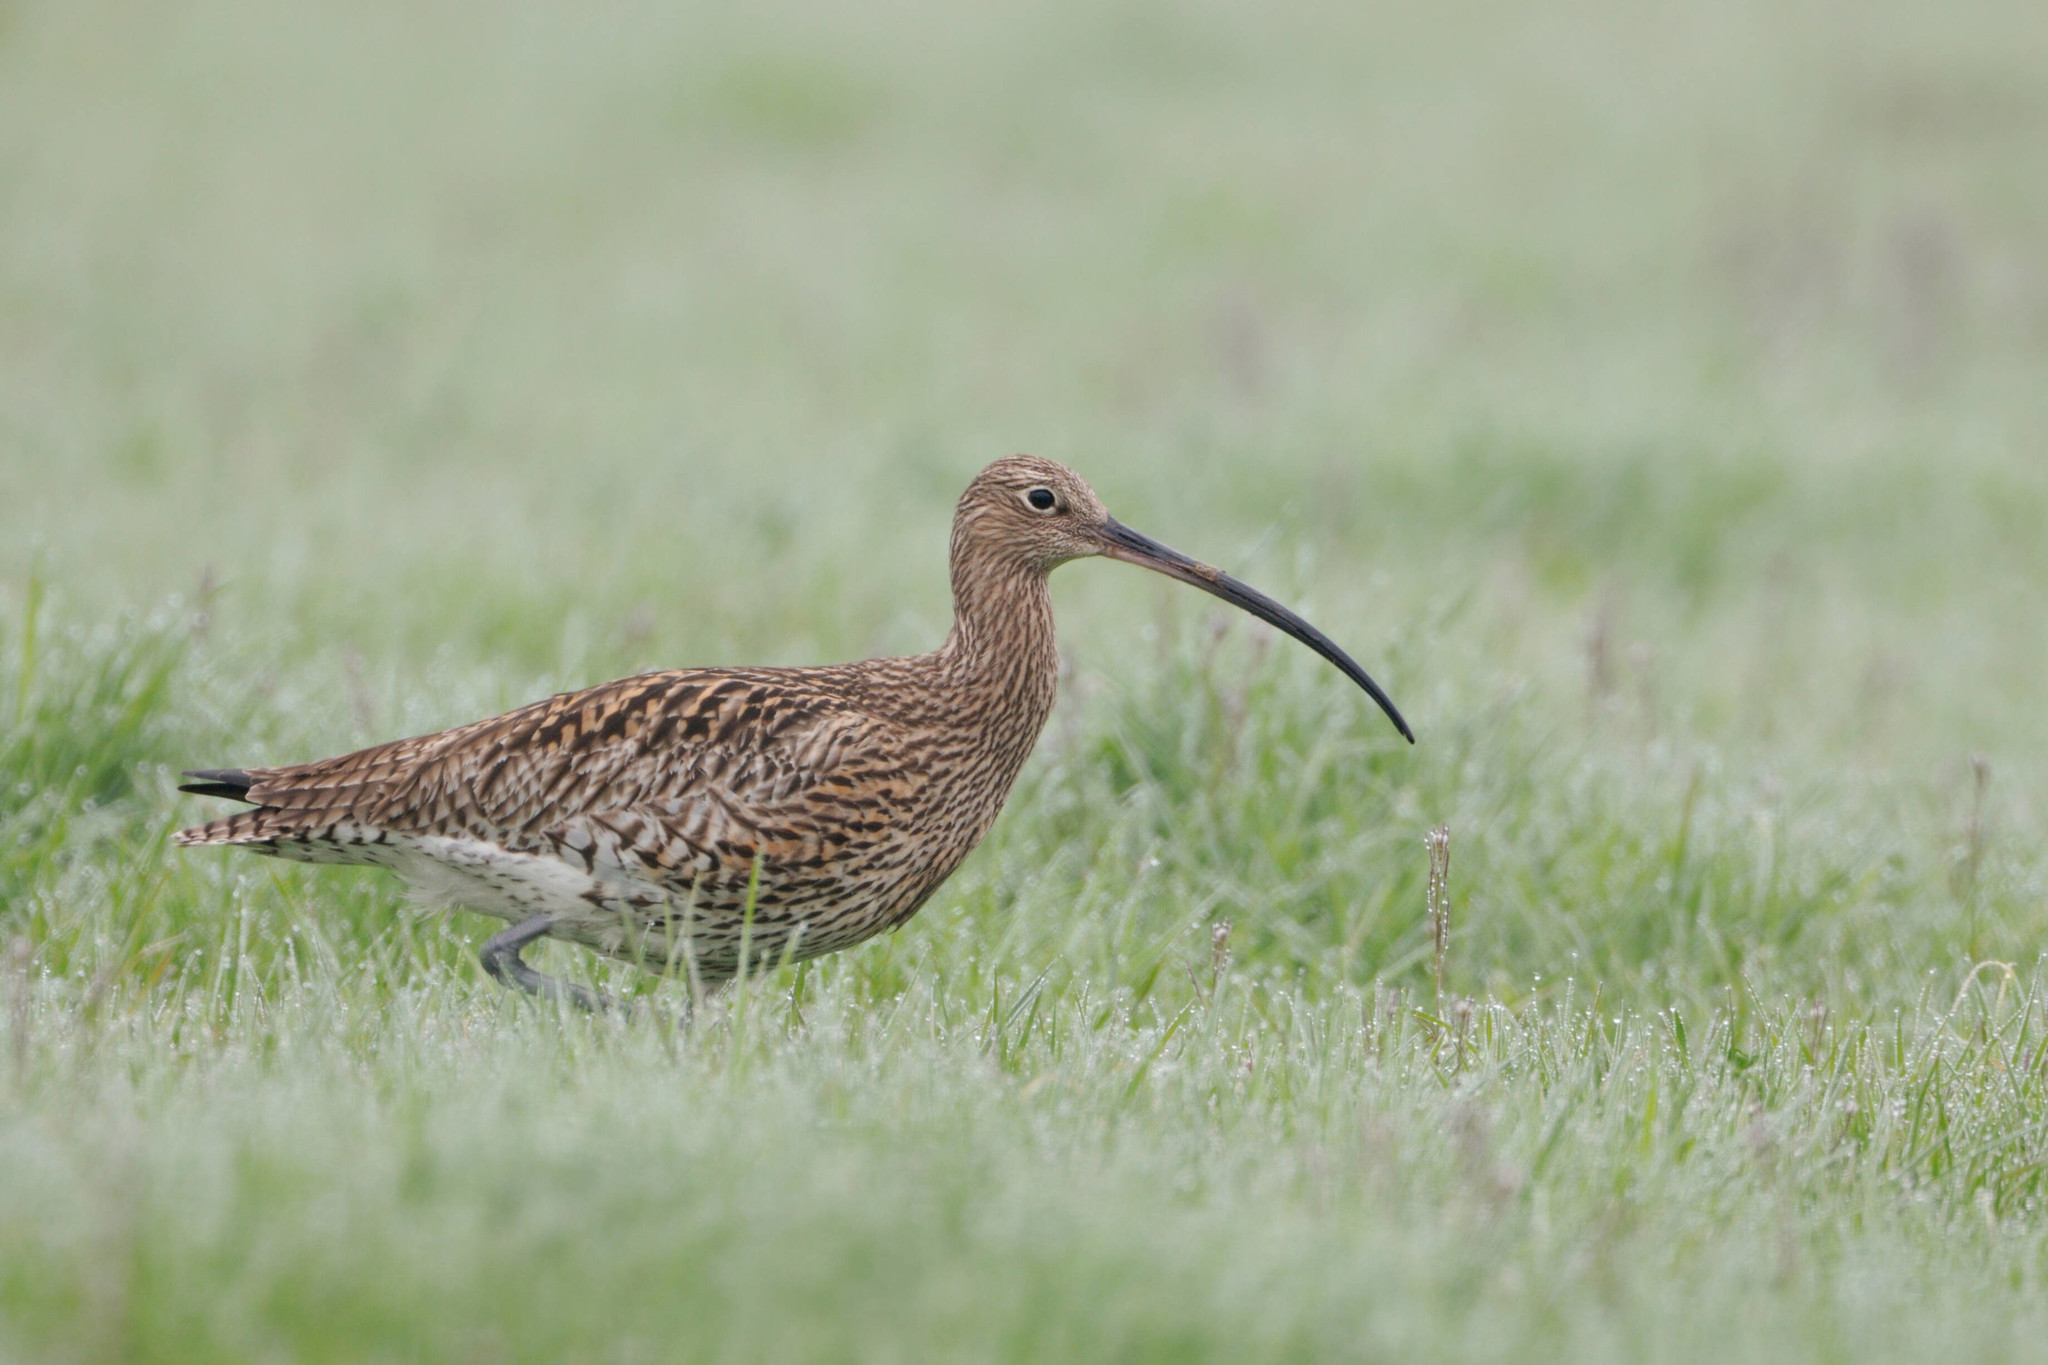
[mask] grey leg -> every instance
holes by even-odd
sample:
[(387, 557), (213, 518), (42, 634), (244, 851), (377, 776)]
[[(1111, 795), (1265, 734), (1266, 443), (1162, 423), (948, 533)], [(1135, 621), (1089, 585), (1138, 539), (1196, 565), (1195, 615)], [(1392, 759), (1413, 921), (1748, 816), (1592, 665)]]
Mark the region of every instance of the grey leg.
[(500, 982), (543, 998), (563, 999), (589, 1012), (602, 1013), (614, 1008), (614, 1002), (602, 994), (540, 973), (523, 961), (522, 950), (533, 941), (547, 936), (552, 924), (550, 916), (538, 914), (492, 937), (480, 950), (482, 964), (487, 972)]

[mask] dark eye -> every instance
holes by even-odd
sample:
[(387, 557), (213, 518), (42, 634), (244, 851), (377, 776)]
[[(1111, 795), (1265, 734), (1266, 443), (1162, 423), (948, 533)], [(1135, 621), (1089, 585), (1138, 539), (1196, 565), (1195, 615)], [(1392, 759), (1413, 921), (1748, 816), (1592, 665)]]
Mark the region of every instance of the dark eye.
[(1027, 501), (1032, 508), (1042, 512), (1050, 512), (1056, 505), (1056, 497), (1050, 489), (1042, 487), (1031, 489), (1027, 495)]

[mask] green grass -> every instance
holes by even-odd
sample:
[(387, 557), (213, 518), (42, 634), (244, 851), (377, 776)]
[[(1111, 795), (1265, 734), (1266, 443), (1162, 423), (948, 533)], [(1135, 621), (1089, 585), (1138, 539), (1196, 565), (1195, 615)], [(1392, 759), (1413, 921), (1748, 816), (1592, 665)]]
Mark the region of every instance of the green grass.
[[(0, 1357), (36, 1360), (1582, 1360), (2042, 1358), (2048, 1281), (2048, 612), (2048, 25), (2038, 4), (1406, 6), (753, 6), (738, 14), (399, 6), (21, 4), (0, 11)], [(899, 934), (713, 1000), (684, 1036), (511, 999), (475, 965), (488, 920), (419, 911), (384, 877), (174, 850), (179, 767), (312, 758), (665, 663), (812, 662), (931, 647), (948, 623), (943, 555), (952, 499), (985, 460), (1021, 448), (1074, 463), (1122, 519), (1298, 604), (1386, 683), (1422, 736), (1411, 751), (1332, 669), (1165, 580), (1094, 562), (1054, 578), (1070, 676), (1040, 749), (985, 848)], [(1452, 830), (1447, 998), (1435, 993), (1423, 835)], [(551, 945), (548, 969), (672, 1001), (677, 988)]]

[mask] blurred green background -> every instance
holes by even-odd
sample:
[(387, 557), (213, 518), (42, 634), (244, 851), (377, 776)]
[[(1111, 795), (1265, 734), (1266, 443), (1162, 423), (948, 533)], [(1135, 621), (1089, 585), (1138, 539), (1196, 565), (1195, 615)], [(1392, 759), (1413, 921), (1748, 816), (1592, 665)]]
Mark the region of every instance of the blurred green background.
[[(80, 605), (149, 603), (219, 584), (218, 618), (305, 652), (348, 643), (381, 666), (438, 650), (545, 671), (573, 644), (664, 659), (810, 659), (927, 646), (947, 619), (940, 546), (953, 497), (987, 458), (1025, 448), (1075, 463), (1130, 520), (1309, 598), (1365, 653), (1423, 602), (1466, 597), (1520, 628), (1508, 669), (1563, 661), (1557, 638), (1611, 599), (1619, 638), (1658, 649), (1677, 700), (1713, 704), (1712, 730), (1755, 734), (1789, 689), (1850, 701), (1872, 674), (1984, 745), (2007, 737), (2040, 659), (2039, 622), (2008, 599), (2039, 582), (2048, 293), (2048, 24), (2036, 7), (1587, 5), (1394, 8), (1135, 6), (699, 10), (433, 7), (16, 6), (7, 13), (0, 115), (6, 578), (19, 585), (33, 555)], [(1076, 647), (1157, 615), (1152, 585), (1088, 568), (1061, 576)], [(1416, 663), (1410, 696), (1449, 672)]]
[[(12, 1023), (0, 1156), (0, 1348), (75, 1358), (1310, 1358), (1358, 1352), (1494, 1359), (1543, 1348), (1591, 1359), (2038, 1352), (2045, 1047), (2034, 977), (2048, 929), (2048, 612), (2048, 10), (2037, 3), (901, 5), (0, 5), (0, 914)], [(295, 761), (449, 724), (644, 667), (824, 661), (932, 648), (949, 623), (944, 554), (953, 499), (986, 461), (1022, 449), (1074, 464), (1124, 521), (1296, 603), (1388, 685), (1422, 737), (1412, 753), (1332, 670), (1195, 595), (1115, 564), (1076, 564), (1053, 580), (1069, 672), (1046, 740), (988, 847), (898, 936), (765, 986), (680, 1044), (520, 1009), (474, 968), (483, 920), (418, 915), (385, 879), (174, 853), (165, 836), (207, 812), (170, 789), (179, 766)], [(1451, 999), (1435, 1000), (1420, 839), (1453, 830)], [(605, 1322), (605, 1285), (652, 1273), (673, 1297)], [(558, 951), (551, 966), (636, 990), (625, 975)]]

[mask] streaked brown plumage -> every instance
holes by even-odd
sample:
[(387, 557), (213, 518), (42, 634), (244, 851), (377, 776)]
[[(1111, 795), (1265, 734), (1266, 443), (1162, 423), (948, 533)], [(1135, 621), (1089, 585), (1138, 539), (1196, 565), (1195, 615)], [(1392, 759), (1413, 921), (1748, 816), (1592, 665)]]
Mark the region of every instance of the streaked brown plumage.
[(1369, 691), (1406, 736), (1408, 727), (1371, 679), (1313, 628), (1243, 585), (1120, 526), (1071, 469), (1021, 455), (989, 465), (960, 498), (950, 544), (955, 626), (936, 652), (825, 667), (679, 670), (633, 677), (539, 702), (489, 720), (307, 764), (266, 769), (193, 771), (187, 791), (245, 799), (255, 808), (180, 833), (181, 845), (233, 845), (304, 861), (382, 865), (399, 873), (424, 897), (516, 922), (485, 947), (486, 967), (514, 985), (600, 1007), (600, 998), (532, 972), (518, 955), (536, 937), (562, 938), (657, 969), (686, 968), (705, 986), (726, 982), (740, 971), (743, 936), (749, 963), (801, 960), (846, 947), (905, 922), (986, 834), (1052, 709), (1058, 672), (1047, 573), (1069, 559), (1100, 554), (1144, 564), (1243, 606), (1309, 644)]

